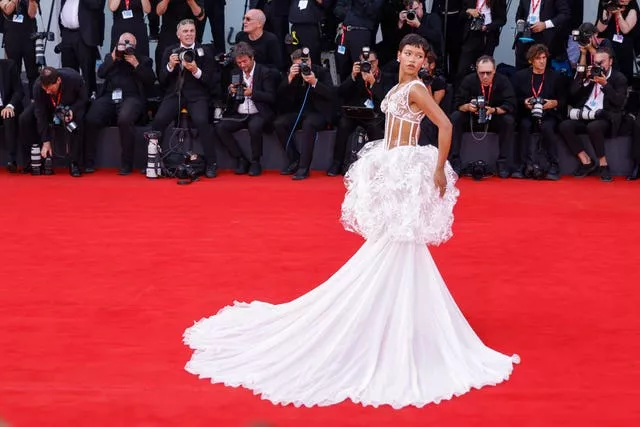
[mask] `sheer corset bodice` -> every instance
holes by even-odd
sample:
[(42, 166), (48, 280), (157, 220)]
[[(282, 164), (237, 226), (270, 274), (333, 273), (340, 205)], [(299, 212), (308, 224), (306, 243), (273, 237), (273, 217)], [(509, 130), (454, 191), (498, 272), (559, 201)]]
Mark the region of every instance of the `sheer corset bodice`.
[(386, 114), (385, 133), (386, 149), (407, 145), (416, 146), (420, 133), (420, 124), (424, 116), (422, 111), (414, 112), (409, 105), (409, 93), (411, 88), (416, 84), (424, 85), (421, 80), (412, 80), (412, 81), (394, 86), (387, 94), (381, 104), (381, 110)]

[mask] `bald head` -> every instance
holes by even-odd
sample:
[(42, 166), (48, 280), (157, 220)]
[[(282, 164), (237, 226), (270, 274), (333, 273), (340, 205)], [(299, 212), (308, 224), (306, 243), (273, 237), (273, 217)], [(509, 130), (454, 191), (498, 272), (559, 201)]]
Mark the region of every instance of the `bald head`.
[(261, 10), (257, 9), (250, 9), (245, 13), (243, 20), (243, 31), (250, 35), (254, 35), (258, 36), (262, 35), (264, 25), (266, 21), (266, 16)]
[(118, 44), (125, 44), (126, 41), (133, 45), (137, 45), (137, 40), (135, 36), (131, 33), (126, 32), (122, 34), (121, 34), (118, 40)]

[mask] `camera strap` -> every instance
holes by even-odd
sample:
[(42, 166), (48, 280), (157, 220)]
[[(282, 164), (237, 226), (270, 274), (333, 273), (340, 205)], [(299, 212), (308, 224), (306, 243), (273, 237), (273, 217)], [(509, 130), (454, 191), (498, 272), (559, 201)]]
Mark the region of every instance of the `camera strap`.
[(57, 101), (56, 99), (55, 101), (53, 96), (50, 96), (51, 103), (53, 104), (54, 110), (60, 104), (62, 93), (61, 91), (58, 92)]
[(493, 85), (493, 81), (489, 86), (489, 88), (487, 92), (485, 94), (485, 86), (481, 84), (481, 89), (483, 96), (485, 100), (486, 105), (488, 105), (492, 94)]
[(540, 95), (542, 91), (545, 79), (545, 73), (542, 74), (542, 80), (539, 86), (537, 92), (534, 86), (534, 79), (535, 73), (532, 72), (531, 81), (531, 89), (534, 97), (538, 98)]
[(477, 9), (480, 13), (482, 10), (482, 8), (486, 5), (486, 1), (488, 0), (477, 0), (476, 5), (476, 11)]

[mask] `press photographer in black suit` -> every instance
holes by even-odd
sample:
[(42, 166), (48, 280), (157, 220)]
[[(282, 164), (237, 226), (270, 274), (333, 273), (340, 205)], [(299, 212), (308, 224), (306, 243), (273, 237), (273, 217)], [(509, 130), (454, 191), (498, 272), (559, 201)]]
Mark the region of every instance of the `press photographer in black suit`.
[[(565, 26), (568, 25), (571, 19), (571, 11), (569, 0), (520, 0), (516, 14), (516, 21), (522, 20), (530, 25), (532, 42), (544, 44), (548, 47), (552, 58), (565, 55), (566, 47), (566, 40), (563, 39), (566, 34)], [(518, 40), (515, 44), (516, 54), (516, 69), (527, 68), (528, 64), (526, 57), (527, 50), (532, 45)]]
[(555, 132), (557, 126), (561, 119), (560, 108), (563, 89), (562, 85), (563, 81), (558, 74), (547, 66), (550, 54), (548, 48), (542, 44), (535, 44), (528, 49), (527, 57), (531, 67), (517, 72), (515, 76), (515, 88), (519, 109), (519, 142), (517, 151), (520, 155), (516, 157), (516, 167), (512, 177), (516, 178), (535, 177), (535, 173), (537, 144), (533, 144), (532, 133), (535, 129), (541, 133), (541, 140), (549, 162), (549, 168), (545, 175), (545, 179), (556, 180), (560, 178), (558, 147), (562, 142)]
[[(54, 148), (52, 142), (54, 122), (64, 127), (64, 142), (68, 141), (69, 154), (71, 162), (69, 169), (71, 176), (80, 178), (83, 152), (83, 140), (82, 135), (84, 118), (88, 104), (88, 96), (84, 81), (80, 74), (75, 70), (67, 68), (56, 69), (52, 67), (43, 67), (33, 89), (33, 96), (34, 102), (19, 116), (19, 121), (22, 138), (27, 151), (35, 144), (42, 143), (41, 154), (42, 158), (52, 156)], [(66, 143), (56, 143), (56, 150), (62, 150)], [(31, 171), (29, 166), (25, 172)]]
[[(281, 113), (274, 123), (274, 128), (280, 142), (285, 149), (290, 164), (281, 172), (284, 176), (293, 174), (293, 180), (300, 180), (308, 177), (317, 132), (326, 128), (333, 118), (335, 105), (335, 91), (328, 71), (322, 67), (312, 64), (307, 48), (294, 50), (291, 56), (292, 64), (287, 75), (278, 88), (277, 97)], [(301, 129), (300, 138), (295, 137), (295, 133), (292, 129), (305, 99), (304, 108), (295, 129)], [(296, 139), (300, 144), (300, 154), (296, 148)]]
[[(346, 117), (343, 113), (337, 127), (332, 166), (327, 171), (328, 176), (336, 176), (344, 172), (342, 168), (346, 153), (348, 137), (361, 125), (365, 130), (369, 141), (384, 138), (384, 129), (385, 117), (380, 108), (380, 104), (390, 88), (383, 84), (384, 80), (379, 65), (377, 53), (369, 50), (360, 55), (360, 60), (353, 64), (351, 76), (345, 79), (338, 89), (337, 93), (344, 105), (370, 108), (377, 115), (372, 119), (359, 119)], [(368, 71), (363, 70), (361, 66), (366, 60)]]
[(152, 124), (152, 130), (164, 132), (169, 125), (178, 115), (181, 109), (187, 107), (189, 115), (198, 131), (206, 162), (205, 177), (210, 178), (216, 177), (216, 154), (209, 119), (209, 104), (212, 94), (219, 85), (220, 77), (213, 58), (202, 45), (196, 43), (196, 29), (194, 21), (190, 19), (184, 19), (177, 24), (177, 36), (181, 43), (167, 47), (164, 53), (159, 75), (159, 82), (165, 89), (165, 96), (159, 107)]
[[(613, 181), (605, 154), (605, 137), (608, 133), (612, 138), (617, 135), (622, 119), (624, 106), (626, 101), (628, 84), (625, 76), (620, 72), (612, 69), (613, 53), (610, 48), (599, 48), (594, 55), (594, 64), (588, 67), (584, 73), (577, 73), (571, 85), (569, 97), (569, 103), (571, 107), (569, 118), (559, 125), (559, 131), (572, 152), (580, 161), (580, 165), (573, 174), (577, 177), (585, 177), (598, 168), (602, 182)], [(586, 153), (583, 144), (577, 135), (587, 133), (598, 159), (593, 159)]]
[[(479, 125), (490, 131), (499, 133), (499, 156), (497, 162), (497, 173), (502, 178), (509, 178), (513, 154), (513, 146), (515, 126), (514, 114), (516, 106), (516, 100), (514, 90), (508, 78), (501, 74), (496, 73), (495, 62), (493, 58), (488, 56), (481, 56), (476, 63), (476, 73), (465, 77), (457, 89), (454, 98), (454, 107), (456, 111), (452, 115), (451, 119), (454, 126), (453, 130), (452, 147), (450, 155), (452, 166), (456, 172), (460, 173), (461, 168), (460, 155), (462, 134), (464, 130), (470, 127), (472, 120), (475, 125)], [(479, 97), (484, 100), (485, 108), (480, 108)]]
[[(130, 33), (123, 33), (119, 38), (112, 52), (106, 56), (97, 73), (99, 78), (104, 79), (104, 83), (96, 100), (92, 102), (86, 117), (86, 123), (93, 129), (100, 129), (109, 125), (115, 118), (119, 131), (122, 151), (119, 175), (127, 175), (131, 173), (133, 168), (134, 143), (135, 137), (135, 123), (139, 120), (145, 109), (147, 92), (153, 85), (155, 80), (151, 59), (136, 52), (136, 45), (137, 41), (134, 35)], [(87, 149), (85, 167), (93, 166), (92, 152)]]
[[(229, 85), (229, 97), (233, 113), (231, 117), (226, 117), (216, 124), (215, 131), (232, 156), (237, 160), (236, 174), (243, 174), (247, 173), (251, 176), (259, 176), (262, 171), (260, 160), (263, 150), (263, 137), (265, 126), (275, 118), (276, 84), (273, 72), (267, 67), (254, 61), (254, 50), (246, 42), (241, 42), (235, 45), (233, 52), (235, 62), (239, 70), (234, 71), (233, 75), (237, 80), (237, 84)], [(240, 149), (233, 133), (246, 128), (249, 132), (251, 143), (251, 157), (250, 161), (245, 158)], [(242, 89), (242, 95), (237, 94)], [(241, 97), (243, 102), (238, 102)]]
[[(15, 62), (10, 59), (0, 59), (0, 122), (4, 128), (4, 140), (8, 149), (9, 159), (7, 166), (7, 170), (11, 173), (17, 172), (17, 123), (18, 119), (16, 117), (20, 115), (23, 105), (24, 92), (18, 69)], [(23, 160), (27, 165), (28, 159), (28, 152), (25, 152)]]

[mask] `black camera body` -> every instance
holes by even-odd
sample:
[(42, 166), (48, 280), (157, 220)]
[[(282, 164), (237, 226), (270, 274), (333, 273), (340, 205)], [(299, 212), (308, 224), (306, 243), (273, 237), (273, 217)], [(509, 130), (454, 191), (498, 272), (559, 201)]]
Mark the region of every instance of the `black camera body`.
[(234, 62), (233, 52), (229, 50), (229, 52), (217, 54), (214, 58), (217, 63), (222, 67), (225, 68), (233, 64)]
[(577, 42), (581, 46), (587, 46), (590, 44), (592, 36), (597, 32), (595, 27), (592, 23), (586, 22), (581, 24), (578, 29), (572, 31), (571, 33), (573, 41)]
[(179, 47), (172, 50), (172, 54), (176, 54), (179, 56), (179, 60), (182, 62), (183, 61), (189, 63), (195, 62), (197, 55), (196, 51), (195, 50), (190, 48)]
[(613, 11), (614, 10), (623, 8), (624, 7), (620, 4), (619, 0), (602, 0), (602, 4), (603, 8), (609, 12)]
[(418, 76), (423, 82), (426, 86), (430, 86), (432, 83), (435, 77), (428, 70), (424, 68), (421, 68), (418, 72)]
[(484, 25), (485, 19), (485, 15), (481, 14), (477, 17), (471, 17), (470, 28), (471, 31), (482, 31), (482, 29)]
[(593, 79), (595, 77), (600, 77), (604, 76), (604, 71), (603, 67), (598, 64), (593, 64), (595, 65), (592, 65), (587, 75), (588, 80), (589, 79)]
[(526, 43), (531, 43), (535, 41), (532, 37), (531, 24), (526, 21), (521, 19), (516, 22), (516, 33), (519, 41)]
[(305, 47), (302, 50), (301, 62), (299, 65), (300, 73), (305, 76), (309, 76), (312, 72), (311, 67), (309, 64), (309, 58), (310, 52), (309, 48)]
[(231, 77), (231, 84), (235, 89), (235, 93), (233, 96), (233, 100), (239, 104), (241, 104), (245, 102), (244, 90), (246, 86), (243, 81), (241, 74), (234, 73)]
[(360, 63), (360, 71), (363, 72), (370, 73), (372, 68), (371, 63), (369, 59), (370, 53), (370, 48), (366, 46), (362, 48), (362, 60)]
[(543, 107), (546, 102), (546, 100), (539, 96), (535, 97), (531, 97), (528, 102), (531, 107), (532, 107), (531, 112), (532, 117), (540, 119), (544, 115), (544, 111)]
[(406, 20), (415, 20), (417, 16), (415, 10), (411, 9), (406, 12)]
[(124, 59), (125, 54), (126, 55), (134, 55), (135, 53), (135, 45), (132, 44), (130, 40), (125, 40), (123, 44), (118, 43), (116, 47), (115, 56), (119, 59)]
[(71, 116), (71, 107), (62, 105), (57, 105), (54, 111), (53, 122), (54, 125), (63, 125), (68, 132), (73, 133), (77, 128), (76, 122), (72, 120), (66, 123), (66, 119)]
[(478, 96), (471, 99), (470, 103), (477, 108), (477, 120), (479, 124), (486, 124), (489, 119), (487, 115), (487, 109), (486, 102), (484, 96)]

